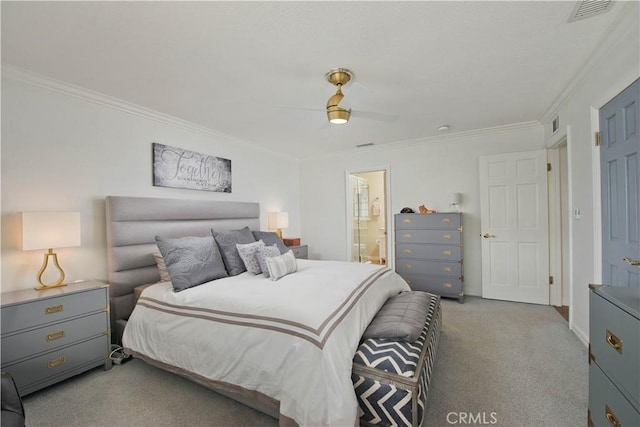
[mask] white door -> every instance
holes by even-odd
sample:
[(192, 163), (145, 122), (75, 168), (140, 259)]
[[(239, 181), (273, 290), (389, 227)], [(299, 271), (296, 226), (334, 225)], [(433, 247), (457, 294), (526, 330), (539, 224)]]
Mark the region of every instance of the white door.
[(549, 273), (547, 173), (547, 153), (543, 150), (480, 157), (480, 186), (482, 257), (482, 297), (487, 298), (549, 305)]

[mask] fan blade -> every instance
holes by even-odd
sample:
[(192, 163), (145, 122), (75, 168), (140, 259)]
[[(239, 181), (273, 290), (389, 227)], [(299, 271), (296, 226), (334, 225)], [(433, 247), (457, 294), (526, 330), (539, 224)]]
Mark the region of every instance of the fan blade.
[(382, 121), (389, 122), (394, 122), (399, 119), (399, 115), (390, 114), (373, 112), (364, 111), (356, 110), (351, 110), (351, 116), (353, 117), (369, 119)]

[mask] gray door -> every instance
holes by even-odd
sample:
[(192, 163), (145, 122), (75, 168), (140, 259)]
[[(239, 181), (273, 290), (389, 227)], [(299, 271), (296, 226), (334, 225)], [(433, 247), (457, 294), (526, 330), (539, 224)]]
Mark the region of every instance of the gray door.
[(640, 288), (640, 264), (639, 197), (640, 170), (639, 166), (640, 134), (640, 79), (632, 84), (605, 105), (600, 111), (601, 158), (602, 230), (603, 283), (613, 285)]

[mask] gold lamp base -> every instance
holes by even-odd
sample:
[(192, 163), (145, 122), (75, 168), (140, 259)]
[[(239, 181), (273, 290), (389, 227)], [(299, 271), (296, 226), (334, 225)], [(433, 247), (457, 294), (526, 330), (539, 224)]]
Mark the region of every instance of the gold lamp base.
[[(41, 290), (59, 287), (67, 286), (67, 284), (63, 282), (65, 278), (65, 274), (58, 262), (57, 258), (57, 254), (50, 248), (47, 253), (44, 254), (44, 258), (42, 266), (38, 273), (37, 279), (41, 286), (36, 287), (35, 290)], [(48, 266), (49, 257), (51, 257), (55, 266), (59, 273), (59, 277), (56, 281), (51, 283), (47, 283), (43, 282), (42, 278)]]
[(279, 228), (275, 231), (277, 235), (282, 241), (283, 236), (282, 238), (282, 230), (283, 229)]

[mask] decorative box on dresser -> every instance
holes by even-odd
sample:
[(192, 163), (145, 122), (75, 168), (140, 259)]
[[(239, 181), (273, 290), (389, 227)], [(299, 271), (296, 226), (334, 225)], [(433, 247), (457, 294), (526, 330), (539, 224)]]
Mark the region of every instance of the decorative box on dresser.
[(97, 281), (83, 281), (62, 287), (40, 290), (27, 289), (2, 294), (1, 321), (1, 356), (2, 370), (8, 372), (13, 376), (21, 395), (25, 395), (95, 367), (103, 365), (105, 369), (111, 368), (110, 351), (109, 306), (108, 284)]
[(464, 300), (463, 281), (463, 274), (462, 213), (440, 213), (426, 214), (402, 213), (395, 215), (395, 269), (407, 282), (413, 290), (425, 291), (445, 297), (457, 298), (461, 304)]
[(588, 425), (615, 427), (640, 426), (640, 290), (625, 287), (590, 285), (590, 307), (589, 316), (590, 332), (589, 355), (589, 396)]

